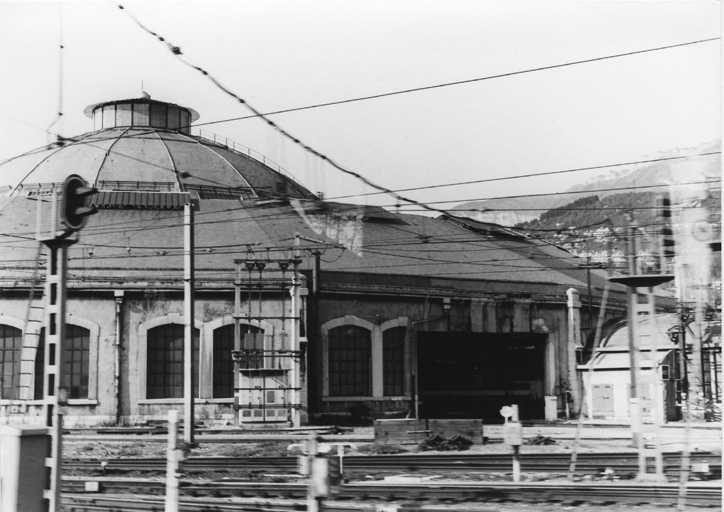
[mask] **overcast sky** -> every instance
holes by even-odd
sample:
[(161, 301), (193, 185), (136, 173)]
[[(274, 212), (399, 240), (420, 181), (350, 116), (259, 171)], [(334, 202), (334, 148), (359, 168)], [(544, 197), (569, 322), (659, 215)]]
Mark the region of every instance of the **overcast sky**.
[[(51, 140), (44, 130), (55, 121), (61, 92), (62, 122), (51, 128), (67, 137), (94, 129), (82, 110), (92, 103), (140, 96), (142, 86), (153, 98), (190, 107), (200, 112), (200, 128), (252, 148), (277, 162), (313, 191), (323, 191), (329, 198), (372, 191), (308, 154), (257, 119), (213, 123), (251, 113), (195, 70), (180, 62), (165, 45), (141, 29), (128, 14), (181, 50), (185, 60), (208, 71), (219, 82), (263, 113), (502, 74), (721, 37), (720, 3), (713, 1), (481, 1), (425, 0), (167, 1), (119, 2), (105, 0), (52, 2), (0, 0), (0, 160), (42, 146)], [(715, 41), (357, 102), (272, 116), (273, 120), (303, 142), (349, 169), (389, 189), (400, 189), (634, 161), (676, 148), (694, 147), (721, 137), (721, 41)], [(451, 201), (444, 208), (466, 200), (522, 193), (558, 191), (593, 176), (589, 171), (556, 178), (525, 179), (403, 193), (420, 201)], [(364, 198), (369, 204), (395, 204), (389, 197)], [(61, 32), (64, 49), (60, 74)]]

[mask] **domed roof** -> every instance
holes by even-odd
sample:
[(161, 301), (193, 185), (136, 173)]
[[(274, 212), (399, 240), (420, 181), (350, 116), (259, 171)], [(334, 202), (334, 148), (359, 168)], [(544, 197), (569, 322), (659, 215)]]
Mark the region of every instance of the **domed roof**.
[[(96, 117), (96, 125), (107, 126), (96, 131), (67, 139), (63, 143), (46, 146), (0, 163), (0, 194), (12, 196), (46, 194), (72, 174), (77, 174), (99, 190), (196, 191), (202, 198), (219, 198), (263, 199), (283, 196), (292, 198), (313, 199), (314, 195), (291, 177), (252, 157), (252, 151), (243, 148), (247, 153), (208, 139), (188, 134), (188, 123), (178, 123), (180, 113), (194, 119), (199, 116), (193, 110), (144, 98), (96, 104), (86, 109)], [(164, 117), (168, 111), (168, 120), (154, 116), (162, 105)], [(146, 110), (143, 124), (139, 123), (139, 106)], [(176, 123), (171, 121), (171, 112), (176, 114)]]

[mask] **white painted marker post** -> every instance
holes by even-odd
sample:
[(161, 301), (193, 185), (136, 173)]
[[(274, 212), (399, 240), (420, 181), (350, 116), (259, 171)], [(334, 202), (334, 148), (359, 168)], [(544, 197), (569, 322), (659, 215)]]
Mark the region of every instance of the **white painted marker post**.
[(522, 443), (522, 426), (519, 420), (517, 404), (510, 406), (505, 406), (501, 408), (500, 413), (505, 419), (504, 430), (504, 443), (513, 447), (513, 482), (519, 482), (521, 476), (519, 447)]
[(167, 468), (165, 512), (178, 512), (179, 508), (179, 492), (178, 469), (178, 453), (177, 446), (178, 424), (178, 410), (170, 410), (168, 414), (168, 423)]

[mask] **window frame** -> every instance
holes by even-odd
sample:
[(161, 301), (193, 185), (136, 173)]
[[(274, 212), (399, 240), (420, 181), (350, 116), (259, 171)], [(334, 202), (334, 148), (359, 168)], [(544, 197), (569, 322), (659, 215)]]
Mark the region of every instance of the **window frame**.
[[(155, 404), (178, 404), (183, 402), (183, 398), (157, 398), (151, 399), (147, 398), (148, 332), (155, 327), (167, 324), (184, 324), (184, 315), (174, 313), (150, 319), (138, 325), (138, 343), (131, 345), (133, 352), (132, 357), (136, 357), (138, 370), (135, 381), (130, 384), (131, 401), (135, 406), (135, 411), (140, 406)], [(207, 330), (204, 323), (194, 319), (194, 326), (199, 332), (200, 347), (198, 371), (199, 375), (199, 398), (195, 398), (195, 402), (208, 398), (206, 383), (206, 374), (210, 365), (209, 342), (206, 338)]]
[[(183, 323), (171, 322), (155, 326), (147, 330), (146, 361), (146, 391), (145, 398), (149, 400), (184, 399), (185, 381), (185, 327)], [(194, 399), (198, 399), (200, 395), (201, 330), (194, 327), (195, 334), (193, 342), (192, 353), (196, 369), (196, 375), (191, 377), (195, 387)], [(160, 377), (160, 384), (148, 385), (149, 378), (153, 376), (152, 364), (163, 366), (162, 370), (154, 376)], [(158, 359), (150, 357), (152, 353), (163, 354), (169, 354), (168, 344), (174, 344), (171, 348), (171, 358)], [(177, 366), (180, 361), (180, 371), (168, 372), (169, 364), (173, 367)], [(152, 390), (159, 390), (163, 396), (149, 396)], [(165, 391), (172, 390), (172, 395), (180, 394), (178, 396), (165, 396)], [(159, 338), (153, 337), (156, 333), (160, 334)], [(180, 379), (180, 385), (173, 381)], [(168, 378), (172, 378), (169, 384)], [(180, 393), (177, 392), (180, 386)]]
[[(0, 384), (0, 400), (17, 400), (20, 398), (21, 382), (21, 368), (23, 341), (23, 334), (22, 329), (10, 324), (2, 322), (0, 325), (0, 332), (5, 333), (5, 331), (12, 330), (14, 334), (11, 338), (13, 341), (13, 347), (9, 349), (6, 345), (8, 337), (0, 335), (4, 345), (0, 349), (0, 354), (3, 354), (0, 358), (0, 378), (4, 380)], [(5, 373), (6, 356), (9, 351), (12, 354), (10, 360), (12, 367), (9, 373)], [(4, 379), (6, 374), (10, 375), (10, 384), (8, 387)], [(11, 396), (7, 397), (3, 396), (5, 389), (9, 389)]]
[[(372, 330), (368, 329), (363, 326), (351, 324), (332, 327), (328, 332), (327, 354), (328, 364), (327, 372), (329, 396), (340, 397), (346, 396), (367, 397), (373, 396), (373, 377)], [(343, 329), (348, 332), (342, 333)]]
[[(91, 403), (96, 403), (97, 399), (98, 335), (100, 330), (98, 326), (89, 322), (73, 317), (73, 321), (66, 320), (66, 341), (69, 337), (69, 333), (76, 329), (82, 329), (86, 334), (84, 343), (88, 346), (79, 350), (68, 346), (63, 346), (64, 354), (62, 361), (64, 382), (61, 386), (68, 390), (67, 401), (69, 405), (79, 405)], [(34, 371), (33, 378), (32, 400), (43, 401), (45, 338), (44, 340), (44, 326), (37, 331), (37, 343), (35, 347)], [(74, 377), (79, 377), (81, 384), (77, 387), (87, 387), (87, 396), (72, 396), (71, 390), (73, 386), (68, 385), (68, 380), (72, 381)], [(80, 353), (80, 376), (73, 373), (74, 357), (68, 360), (68, 350), (75, 356), (75, 352)], [(83, 373), (83, 355), (84, 351), (87, 355), (85, 380)], [(69, 364), (71, 371), (67, 371)], [(82, 386), (84, 380), (86, 385)]]
[[(217, 364), (222, 361), (217, 355), (223, 350), (230, 350), (227, 348), (219, 348), (217, 351), (217, 341), (225, 340), (226, 341), (230, 339), (231, 343), (231, 350), (233, 350), (235, 325), (232, 323), (222, 325), (211, 331), (212, 341), (212, 368), (211, 372), (212, 388), (212, 398), (217, 399), (233, 399), (235, 395), (236, 380), (235, 376), (233, 359), (229, 359), (230, 363), (231, 371), (218, 372)], [(217, 382), (217, 378), (223, 375), (231, 375), (231, 395), (227, 396), (218, 396), (217, 391), (222, 385)], [(259, 326), (250, 324), (245, 322), (240, 323), (242, 338), (242, 347), (243, 345), (243, 335), (250, 332), (255, 332), (261, 334), (265, 334), (264, 330)], [(230, 335), (227, 335), (223, 338), (217, 338), (217, 332), (223, 331), (231, 331)]]
[[(395, 326), (382, 331), (382, 362), (383, 396), (405, 396), (405, 341), (407, 326)], [(402, 332), (400, 336), (396, 336), (398, 332)], [(393, 368), (389, 368), (388, 364), (392, 364)], [(400, 346), (393, 346), (398, 343)]]
[[(409, 321), (407, 317), (399, 317), (384, 322), (380, 324), (376, 324), (352, 315), (329, 320), (320, 327), (322, 338), (322, 399), (328, 401), (359, 401), (382, 400), (398, 400), (410, 398), (409, 391), (410, 387), (409, 374), (411, 367), (409, 341), (407, 333), (403, 336), (403, 395), (384, 395), (384, 380), (383, 367), (384, 353), (383, 346), (384, 332), (395, 327), (403, 327), (409, 330)], [(370, 396), (340, 396), (330, 393), (330, 383), (329, 334), (332, 329), (345, 325), (355, 325), (369, 330), (371, 334), (371, 354), (372, 392)]]

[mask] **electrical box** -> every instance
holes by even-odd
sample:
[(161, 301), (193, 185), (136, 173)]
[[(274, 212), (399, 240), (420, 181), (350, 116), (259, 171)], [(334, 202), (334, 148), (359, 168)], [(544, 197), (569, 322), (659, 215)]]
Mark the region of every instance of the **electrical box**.
[(660, 374), (660, 379), (663, 381), (667, 381), (672, 380), (671, 375), (670, 366), (665, 364), (663, 364), (659, 366)]
[(310, 474), (309, 461), (309, 457), (306, 455), (299, 455), (297, 459), (297, 464), (298, 474), (303, 476), (307, 476)]
[(503, 432), (504, 436), (504, 443), (508, 445), (515, 446), (519, 446), (523, 444), (523, 431), (521, 422), (515, 422), (511, 421), (505, 423)]
[(329, 466), (327, 457), (313, 457), (311, 460), (311, 483), (314, 496), (321, 497), (329, 497), (330, 491)]
[(47, 428), (26, 426), (11, 426), (5, 425), (0, 427), (0, 453), (2, 457), (0, 465), (0, 511), (42, 512), (46, 510), (46, 504), (43, 498), (43, 492), (47, 485), (45, 459), (49, 451), (50, 439)]
[(341, 481), (340, 470), (340, 458), (335, 456), (323, 457), (318, 456), (311, 458), (311, 480), (314, 495), (318, 497), (328, 497), (332, 492), (336, 491)]

